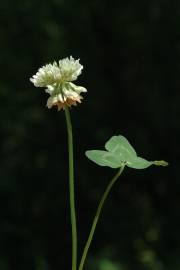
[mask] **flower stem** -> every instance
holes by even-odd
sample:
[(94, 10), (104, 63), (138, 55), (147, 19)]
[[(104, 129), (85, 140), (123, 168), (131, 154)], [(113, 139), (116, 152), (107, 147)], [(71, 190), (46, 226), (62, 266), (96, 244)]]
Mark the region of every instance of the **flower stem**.
[(76, 270), (77, 268), (77, 237), (76, 218), (75, 206), (74, 191), (74, 171), (73, 152), (73, 137), (71, 120), (70, 113), (68, 108), (66, 105), (65, 110), (66, 122), (67, 126), (68, 140), (69, 162), (69, 182), (70, 202), (70, 206), (71, 220), (72, 240), (72, 270)]
[(90, 246), (90, 245), (92, 241), (96, 227), (98, 220), (105, 202), (112, 188), (116, 181), (123, 171), (124, 167), (123, 165), (118, 171), (116, 174), (112, 179), (108, 185), (101, 199), (96, 212), (92, 225), (89, 235), (89, 236), (84, 249), (83, 252), (82, 256), (78, 270), (83, 270), (84, 265)]

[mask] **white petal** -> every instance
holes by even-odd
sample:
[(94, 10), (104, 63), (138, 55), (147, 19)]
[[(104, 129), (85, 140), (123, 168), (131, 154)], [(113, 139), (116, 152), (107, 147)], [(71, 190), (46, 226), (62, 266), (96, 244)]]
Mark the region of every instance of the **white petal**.
[(64, 102), (64, 96), (63, 98), (62, 94), (58, 94), (57, 96), (57, 100), (61, 102)]
[(81, 86), (78, 86), (73, 83), (69, 82), (70, 87), (76, 92), (80, 94), (82, 92), (87, 92), (87, 89)]
[(46, 87), (45, 92), (50, 94), (50, 95), (54, 92), (55, 88), (55, 87), (51, 85), (47, 85), (47, 89)]

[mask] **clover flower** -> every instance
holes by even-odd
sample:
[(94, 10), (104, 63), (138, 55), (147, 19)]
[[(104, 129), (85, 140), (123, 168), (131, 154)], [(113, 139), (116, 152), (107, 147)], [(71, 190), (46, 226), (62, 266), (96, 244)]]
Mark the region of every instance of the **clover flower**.
[(79, 63), (79, 59), (75, 60), (71, 55), (70, 58), (65, 58), (61, 60), (57, 63), (58, 62), (53, 62), (53, 64), (48, 64), (40, 68), (38, 71), (30, 80), (34, 85), (36, 87), (46, 87), (45, 92), (47, 92), (50, 96), (47, 101), (47, 106), (50, 110), (53, 106), (57, 106), (59, 111), (66, 106), (77, 105), (77, 101), (79, 104), (83, 98), (80, 94), (83, 92), (87, 92), (86, 88), (76, 85), (71, 81), (75, 81), (82, 72), (83, 66)]

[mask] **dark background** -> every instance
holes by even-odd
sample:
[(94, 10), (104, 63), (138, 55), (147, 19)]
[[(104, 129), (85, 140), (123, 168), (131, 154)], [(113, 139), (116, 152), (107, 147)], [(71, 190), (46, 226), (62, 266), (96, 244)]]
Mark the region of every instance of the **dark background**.
[(41, 88), (35, 88), (29, 79), (42, 65), (71, 55), (76, 58), (84, 65), (84, 70), (77, 83), (87, 88), (83, 104), (71, 110), (73, 119), (75, 150), (76, 197), (78, 210), (79, 242), (80, 253), (85, 242), (98, 201), (108, 182), (115, 173), (112, 169), (96, 166), (83, 155), (87, 149), (102, 149), (105, 143), (111, 136), (121, 134), (127, 137), (140, 155), (150, 160), (166, 159), (170, 164), (169, 168), (153, 167), (143, 171), (127, 169), (115, 187), (107, 203), (97, 229), (85, 269), (90, 270), (180, 270), (180, 249), (179, 178), (179, 144), (180, 124), (179, 119), (180, 109), (179, 105), (180, 97), (180, 0), (138, 0), (134, 1), (116, 0), (53, 0), (49, 1), (33, 0), (7, 0), (0, 3), (0, 132), (1, 136), (0, 155), (0, 270), (69, 270), (71, 261), (71, 234), (68, 199), (68, 170), (66, 126), (63, 111), (57, 113), (56, 109), (48, 110), (45, 106), (48, 95)]

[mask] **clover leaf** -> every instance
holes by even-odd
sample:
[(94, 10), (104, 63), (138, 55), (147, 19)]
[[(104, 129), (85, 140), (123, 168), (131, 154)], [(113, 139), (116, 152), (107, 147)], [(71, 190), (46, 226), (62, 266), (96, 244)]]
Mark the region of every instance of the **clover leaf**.
[(138, 169), (144, 169), (152, 165), (163, 166), (167, 166), (168, 164), (167, 162), (163, 161), (149, 161), (141, 157), (137, 156), (136, 152), (125, 137), (121, 135), (117, 136), (114, 136), (107, 141), (105, 145), (105, 149), (108, 151), (102, 150), (89, 150), (85, 153), (88, 158), (97, 164), (101, 166), (107, 166), (113, 168), (119, 168), (123, 166), (127, 166), (131, 168)]
[(123, 160), (119, 154), (119, 156), (113, 153), (107, 151), (97, 150), (88, 150), (90, 151), (86, 151), (86, 155), (89, 159), (93, 161), (97, 164), (101, 166), (107, 166), (113, 168), (119, 168), (123, 162)]

